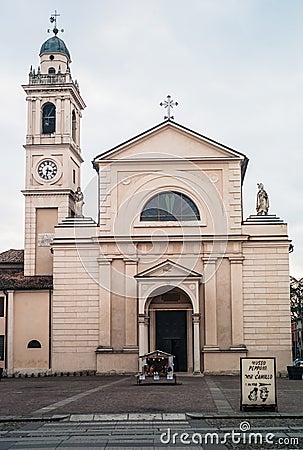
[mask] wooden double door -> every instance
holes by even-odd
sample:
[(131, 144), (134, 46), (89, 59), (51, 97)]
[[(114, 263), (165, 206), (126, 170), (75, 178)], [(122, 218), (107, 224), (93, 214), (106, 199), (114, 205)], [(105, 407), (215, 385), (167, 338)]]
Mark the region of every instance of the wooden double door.
[(187, 310), (164, 310), (162, 311), (156, 311), (156, 349), (164, 351), (175, 355), (175, 362), (174, 370), (178, 372), (186, 372), (188, 367), (187, 360)]

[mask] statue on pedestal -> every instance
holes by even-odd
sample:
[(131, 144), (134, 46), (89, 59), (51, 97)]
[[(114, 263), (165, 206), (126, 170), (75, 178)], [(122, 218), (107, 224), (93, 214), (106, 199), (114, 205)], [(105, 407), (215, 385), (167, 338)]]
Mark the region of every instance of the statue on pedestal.
[(74, 194), (74, 207), (75, 217), (83, 217), (83, 213), (84, 197), (80, 187), (78, 187)]
[(257, 194), (257, 200), (256, 207), (257, 215), (266, 215), (268, 214), (269, 206), (269, 198), (267, 193), (264, 189), (264, 185), (262, 183), (258, 183), (257, 185), (259, 190)]

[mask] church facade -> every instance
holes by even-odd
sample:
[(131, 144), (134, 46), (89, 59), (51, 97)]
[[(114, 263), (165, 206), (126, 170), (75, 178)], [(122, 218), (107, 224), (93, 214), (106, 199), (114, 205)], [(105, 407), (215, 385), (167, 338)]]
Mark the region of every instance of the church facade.
[(138, 356), (157, 349), (175, 354), (175, 371), (197, 374), (204, 373), (239, 373), (240, 356), (276, 356), (278, 371), (284, 372), (291, 359), (291, 346), (289, 296), (289, 240), (286, 224), (276, 216), (268, 214), (268, 208), (262, 199), (257, 213), (244, 221), (242, 207), (242, 188), (248, 161), (244, 154), (206, 137), (168, 118), (161, 123), (94, 158), (92, 167), (98, 172), (98, 217), (96, 221), (84, 215), (80, 176), (80, 168), (83, 161), (80, 146), (81, 117), (85, 104), (70, 71), (70, 55), (65, 43), (55, 34), (41, 46), (39, 69), (30, 71), (28, 84), (24, 85), (28, 107), (26, 145), (26, 178), (23, 193), (25, 201), (25, 250), (9, 250), (0, 255), (0, 365), (8, 375), (19, 373), (45, 373), (89, 371), (100, 373), (135, 373), (138, 369)]

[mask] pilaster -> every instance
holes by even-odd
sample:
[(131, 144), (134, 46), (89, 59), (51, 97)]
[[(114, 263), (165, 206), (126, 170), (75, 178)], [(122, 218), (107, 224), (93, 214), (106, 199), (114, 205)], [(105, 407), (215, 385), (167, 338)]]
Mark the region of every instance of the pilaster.
[(35, 105), (35, 112), (34, 123), (35, 123), (33, 131), (34, 131), (35, 144), (36, 143), (40, 143), (40, 138), (41, 128), (40, 124), (41, 118), (41, 112), (40, 114), (41, 108), (41, 100), (40, 98), (36, 98)]
[(125, 265), (125, 343), (124, 350), (129, 351), (138, 351), (137, 340), (137, 325), (136, 321), (137, 313), (137, 304), (136, 283), (136, 279), (134, 278), (137, 272), (137, 264), (138, 260), (134, 258), (135, 259), (124, 259)]
[(111, 265), (112, 259), (108, 259), (101, 257), (98, 258), (99, 270), (99, 341), (98, 352), (107, 352), (112, 351), (111, 342)]
[(61, 140), (58, 141), (57, 136), (61, 136), (60, 135), (62, 132), (62, 114), (64, 118), (64, 111), (61, 111), (61, 98), (56, 98), (55, 102), (56, 104), (56, 126), (55, 139), (55, 143), (61, 143)]
[(242, 271), (244, 257), (240, 256), (236, 256), (234, 257), (229, 257), (231, 270), (231, 305), (232, 327), (232, 348), (243, 348), (244, 337), (243, 334), (243, 294)]
[(27, 130), (26, 142), (27, 144), (32, 142), (31, 139), (29, 143), (29, 138), (32, 139), (33, 133), (33, 99), (29, 98), (27, 98), (28, 109), (27, 114), (28, 117)]
[[(143, 355), (147, 353), (148, 353), (148, 336), (149, 316), (146, 314), (138, 314), (138, 319), (139, 339), (139, 356)], [(139, 360), (139, 370), (141, 370), (141, 368), (142, 360)]]
[(193, 369), (193, 373), (196, 375), (201, 374), (200, 357), (201, 356), (200, 351), (200, 326), (201, 314), (199, 313), (195, 313), (192, 315), (193, 325), (193, 350), (194, 354)]
[(204, 350), (218, 350), (217, 335), (217, 303), (216, 280), (216, 267), (217, 257), (206, 257), (202, 259), (204, 263), (204, 276), (205, 288), (204, 287), (205, 294), (205, 343)]

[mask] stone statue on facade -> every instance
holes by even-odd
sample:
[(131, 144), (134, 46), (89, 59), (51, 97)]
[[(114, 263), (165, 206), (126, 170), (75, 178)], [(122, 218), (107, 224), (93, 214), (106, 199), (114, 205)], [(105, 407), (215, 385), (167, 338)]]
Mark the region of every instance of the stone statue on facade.
[(257, 185), (259, 190), (258, 191), (257, 196), (257, 200), (256, 207), (257, 215), (266, 215), (268, 214), (269, 206), (269, 198), (267, 193), (264, 189), (264, 185), (262, 183), (258, 183)]
[(76, 191), (74, 193), (74, 207), (75, 217), (83, 217), (83, 213), (84, 197), (80, 187), (78, 187)]

